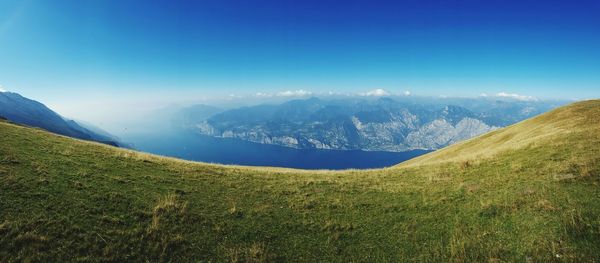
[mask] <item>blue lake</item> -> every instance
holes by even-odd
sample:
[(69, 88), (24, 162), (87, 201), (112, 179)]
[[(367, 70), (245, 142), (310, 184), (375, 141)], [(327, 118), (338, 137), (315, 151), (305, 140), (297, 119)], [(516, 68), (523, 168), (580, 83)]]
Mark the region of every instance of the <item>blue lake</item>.
[(146, 152), (189, 160), (225, 164), (231, 164), (257, 166), (270, 166), (309, 169), (346, 169), (355, 168), (359, 169), (372, 168), (380, 168), (394, 165), (429, 152), (424, 150), (416, 150), (405, 152), (381, 152), (352, 150), (352, 151), (311, 149), (297, 149), (273, 145), (260, 144), (234, 139), (217, 138), (190, 133), (179, 133), (166, 135), (130, 135), (123, 138), (126, 142), (131, 142), (136, 149)]

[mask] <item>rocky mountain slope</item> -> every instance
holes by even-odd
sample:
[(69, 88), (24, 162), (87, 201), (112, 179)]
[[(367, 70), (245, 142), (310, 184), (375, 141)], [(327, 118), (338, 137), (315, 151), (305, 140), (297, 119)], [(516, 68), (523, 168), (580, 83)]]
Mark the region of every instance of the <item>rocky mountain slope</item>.
[(539, 114), (551, 108), (548, 104), (532, 102), (485, 101), (477, 100), (444, 100), (434, 103), (384, 98), (373, 100), (358, 99), (326, 100), (315, 98), (301, 100), (294, 100), (278, 105), (263, 105), (233, 109), (216, 114), (203, 121), (193, 123), (198, 132), (215, 137), (236, 138), (259, 143), (280, 145), (297, 148), (382, 151), (404, 151), (416, 149), (434, 150), (493, 130), (498, 128)]
[(0, 115), (10, 121), (21, 124), (44, 129), (51, 132), (75, 138), (99, 142), (115, 146), (126, 146), (113, 136), (109, 136), (103, 132), (96, 132), (86, 127), (88, 125), (81, 125), (75, 121), (64, 118), (41, 103), (37, 101), (26, 98), (16, 93), (8, 92), (0, 92)]

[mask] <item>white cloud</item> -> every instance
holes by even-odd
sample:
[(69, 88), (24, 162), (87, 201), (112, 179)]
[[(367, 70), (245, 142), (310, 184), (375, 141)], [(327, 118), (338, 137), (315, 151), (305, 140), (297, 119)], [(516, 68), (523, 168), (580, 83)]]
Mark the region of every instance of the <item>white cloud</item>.
[(2, 85), (0, 85), (0, 92), (7, 92), (5, 89), (4, 90)]
[(410, 96), (411, 94), (411, 92), (407, 90), (406, 92), (405, 90), (403, 94), (406, 96)]
[(258, 92), (253, 96), (258, 97), (271, 97), (274, 95), (267, 93)]
[(300, 89), (298, 90), (290, 90), (273, 93), (263, 92), (258, 92), (252, 95), (253, 97), (260, 98), (284, 97), (301, 97), (314, 95), (314, 93), (306, 90)]
[(312, 92), (301, 89), (299, 90), (291, 90), (280, 92), (277, 93), (276, 96), (285, 97), (296, 97), (309, 96), (313, 94)]
[(365, 93), (362, 93), (359, 95), (364, 96), (389, 96), (390, 94), (389, 92), (383, 89), (374, 89), (376, 90), (372, 90)]
[(509, 98), (515, 99), (518, 100), (528, 101), (537, 100), (535, 97), (531, 96), (522, 95), (514, 93), (501, 92), (496, 94), (496, 97)]
[(229, 94), (227, 97), (227, 99), (232, 100), (236, 99), (240, 99), (244, 97), (243, 96), (234, 94)]

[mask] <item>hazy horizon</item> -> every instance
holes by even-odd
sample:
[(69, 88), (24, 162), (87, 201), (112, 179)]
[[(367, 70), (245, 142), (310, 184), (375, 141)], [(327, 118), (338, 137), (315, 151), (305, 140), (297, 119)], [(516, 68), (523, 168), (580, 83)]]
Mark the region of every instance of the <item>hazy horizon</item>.
[(259, 2), (211, 1), (150, 2), (144, 1), (74, 1), (8, 0), (0, 2), (0, 89), (15, 92), (42, 102), (65, 116), (98, 124), (125, 118), (136, 118), (152, 110), (175, 104), (248, 104), (276, 98), (280, 100), (333, 94), (374, 95), (473, 97), (502, 95), (519, 99), (546, 99), (565, 100), (598, 98), (600, 88), (600, 19), (595, 12), (600, 4), (594, 1), (554, 2), (522, 1), (517, 5), (503, 1), (428, 1), (377, 3), (366, 1), (263, 1)]
[[(133, 125), (143, 123), (148, 117), (175, 109), (180, 109), (196, 105), (205, 105), (217, 107), (223, 110), (266, 104), (279, 104), (294, 100), (302, 100), (314, 97), (325, 100), (356, 99), (370, 100), (384, 98), (433, 101), (440, 100), (465, 99), (475, 100), (480, 99), (530, 102), (549, 101), (566, 102), (580, 100), (576, 98), (566, 99), (542, 98), (514, 93), (502, 92), (494, 94), (481, 93), (473, 96), (452, 96), (444, 95), (432, 96), (415, 94), (407, 90), (400, 93), (395, 93), (382, 89), (375, 89), (359, 93), (315, 92), (304, 90), (283, 91), (271, 93), (260, 93), (237, 95), (231, 94), (227, 96), (207, 98), (189, 96), (185, 98), (173, 97), (149, 99), (134, 98), (107, 96), (99, 99), (98, 96), (91, 96), (97, 100), (89, 101), (63, 101), (59, 103), (41, 98), (33, 97), (15, 91), (2, 88), (0, 92), (14, 92), (30, 99), (37, 100), (64, 117), (78, 121), (82, 121), (106, 130), (112, 133), (122, 135), (123, 129), (130, 129)], [(86, 111), (80, 111), (83, 107)]]

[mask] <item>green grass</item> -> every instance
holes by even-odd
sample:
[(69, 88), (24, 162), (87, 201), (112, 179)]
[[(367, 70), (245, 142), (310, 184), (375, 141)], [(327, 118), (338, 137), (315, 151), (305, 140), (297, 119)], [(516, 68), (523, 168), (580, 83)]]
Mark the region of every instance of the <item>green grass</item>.
[(160, 157), (57, 136), (43, 131), (0, 122), (0, 262), (34, 261), (151, 262), (186, 261), (249, 262), (294, 261), (308, 262), (323, 261), (346, 262), (350, 261), (509, 262), (599, 262), (600, 256), (600, 101), (588, 101), (567, 106), (535, 118), (447, 148), (394, 167), (376, 170), (320, 171), (211, 165)]

